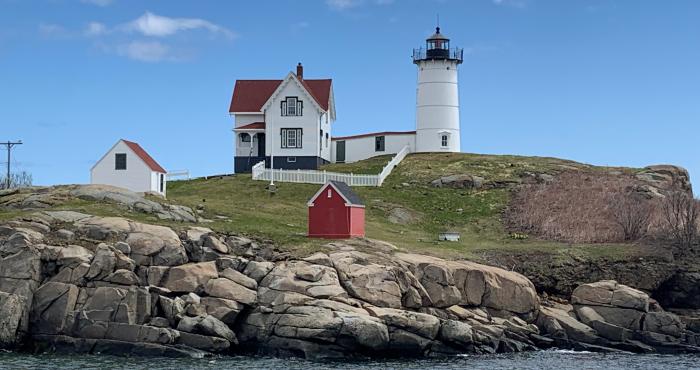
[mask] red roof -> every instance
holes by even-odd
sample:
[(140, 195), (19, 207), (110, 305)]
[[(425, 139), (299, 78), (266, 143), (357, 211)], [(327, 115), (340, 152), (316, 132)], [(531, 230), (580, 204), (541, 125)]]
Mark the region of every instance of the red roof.
[(416, 131), (404, 131), (400, 132), (392, 131), (384, 131), (386, 132), (381, 132), (362, 134), (349, 136), (339, 137), (333, 137), (332, 140), (343, 140), (359, 138), (375, 136), (399, 135), (403, 135), (416, 134)]
[(140, 158), (141, 158), (152, 171), (163, 173), (167, 173), (167, 171), (160, 166), (140, 145), (134, 142), (129, 141), (122, 139), (123, 142)]
[[(231, 102), (229, 112), (233, 113), (238, 112), (260, 112), (264, 103), (269, 99), (282, 82), (282, 80), (237, 80), (235, 85)], [(311, 80), (299, 79), (298, 80), (316, 101), (324, 110), (328, 110), (332, 79)]]
[(252, 123), (235, 128), (235, 130), (245, 130), (264, 129), (265, 127), (265, 122), (256, 122)]

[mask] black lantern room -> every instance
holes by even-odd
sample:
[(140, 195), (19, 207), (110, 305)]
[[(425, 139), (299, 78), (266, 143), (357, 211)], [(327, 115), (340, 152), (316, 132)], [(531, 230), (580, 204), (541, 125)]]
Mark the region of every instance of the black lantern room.
[(436, 32), (426, 40), (426, 45), (425, 49), (422, 48), (418, 49), (414, 49), (413, 57), (414, 63), (425, 60), (455, 60), (458, 64), (463, 62), (463, 49), (457, 48), (450, 49), (450, 40), (440, 32), (440, 27), (436, 27)]

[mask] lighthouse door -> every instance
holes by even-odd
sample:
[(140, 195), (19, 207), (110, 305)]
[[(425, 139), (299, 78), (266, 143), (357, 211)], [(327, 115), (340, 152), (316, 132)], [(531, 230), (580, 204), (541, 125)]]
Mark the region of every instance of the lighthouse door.
[(340, 163), (345, 162), (345, 141), (337, 141), (336, 144), (336, 162)]

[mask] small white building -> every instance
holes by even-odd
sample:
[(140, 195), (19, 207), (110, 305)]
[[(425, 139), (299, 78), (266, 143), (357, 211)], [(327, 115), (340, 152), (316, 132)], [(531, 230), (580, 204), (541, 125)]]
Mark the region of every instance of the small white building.
[(121, 139), (91, 168), (91, 184), (109, 185), (124, 188), (135, 192), (144, 193), (150, 192), (159, 194), (165, 197), (167, 181), (166, 177), (167, 171), (162, 167), (137, 143)]

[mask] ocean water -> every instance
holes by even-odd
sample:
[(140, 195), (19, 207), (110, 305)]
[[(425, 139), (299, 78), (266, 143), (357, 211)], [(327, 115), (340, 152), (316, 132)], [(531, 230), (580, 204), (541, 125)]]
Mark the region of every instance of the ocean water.
[(378, 369), (386, 370), (397, 369), (405, 370), (418, 369), (482, 369), (486, 370), (509, 369), (574, 369), (578, 370), (591, 369), (652, 369), (656, 370), (675, 369), (700, 369), (700, 355), (657, 355), (607, 354), (550, 350), (546, 351), (504, 355), (461, 356), (441, 359), (420, 359), (316, 362), (297, 359), (285, 359), (262, 357), (217, 357), (201, 359), (141, 358), (129, 358), (109, 356), (85, 355), (68, 356), (64, 355), (35, 355), (0, 352), (0, 369), (150, 369), (214, 369), (218, 370), (235, 369)]

